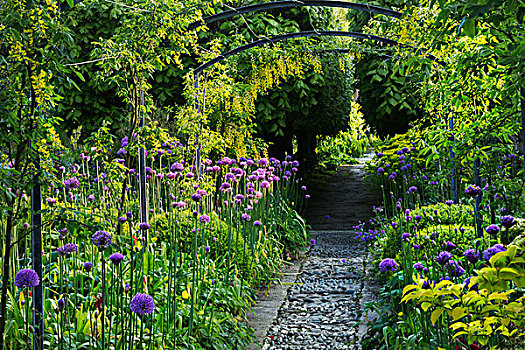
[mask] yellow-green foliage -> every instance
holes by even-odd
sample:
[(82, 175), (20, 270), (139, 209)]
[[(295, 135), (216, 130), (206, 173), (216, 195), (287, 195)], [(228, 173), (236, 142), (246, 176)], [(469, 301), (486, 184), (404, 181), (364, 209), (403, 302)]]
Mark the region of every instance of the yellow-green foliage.
[(348, 128), (340, 132), (334, 136), (322, 135), (318, 136), (318, 144), (316, 152), (321, 161), (332, 163), (337, 166), (342, 163), (351, 161), (354, 158), (361, 156), (369, 145), (373, 138), (365, 124), (362, 112), (360, 111), (361, 107), (358, 103), (352, 101), (352, 108), (349, 115)]
[[(508, 247), (507, 251), (498, 253), (491, 257), (487, 266), (478, 271), (476, 276), (472, 277), (468, 286), (464, 284), (456, 284), (446, 279), (432, 286), (428, 289), (423, 289), (424, 277), (413, 275), (414, 284), (408, 285), (404, 288), (402, 302), (413, 301), (420, 305), (423, 310), (430, 313), (431, 322), (435, 324), (445, 312), (449, 317), (440, 320), (455, 331), (454, 338), (461, 336), (467, 336), (469, 344), (476, 340), (482, 345), (487, 344), (491, 337), (498, 336), (502, 337), (507, 345), (516, 346), (524, 345), (525, 329), (525, 297), (522, 292), (525, 287), (525, 260), (523, 256), (525, 248), (525, 237), (519, 237)], [(473, 288), (477, 283), (479, 290)]]

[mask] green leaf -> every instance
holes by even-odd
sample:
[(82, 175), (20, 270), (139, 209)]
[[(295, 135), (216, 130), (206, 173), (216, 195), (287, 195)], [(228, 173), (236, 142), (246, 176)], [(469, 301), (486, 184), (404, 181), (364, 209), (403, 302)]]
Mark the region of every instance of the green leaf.
[[(474, 37), (475, 35), (475, 23), (474, 19), (470, 18), (467, 18), (466, 20), (465, 18), (462, 26), (465, 34), (470, 37)], [(461, 29), (461, 24), (460, 27)]]
[(455, 319), (453, 320), (457, 320), (462, 317), (466, 315), (466, 308), (462, 307), (455, 307), (452, 312), (452, 317)]
[(443, 309), (439, 308), (435, 310), (434, 310), (431, 315), (431, 322), (434, 327), (437, 320), (441, 315), (443, 313)]

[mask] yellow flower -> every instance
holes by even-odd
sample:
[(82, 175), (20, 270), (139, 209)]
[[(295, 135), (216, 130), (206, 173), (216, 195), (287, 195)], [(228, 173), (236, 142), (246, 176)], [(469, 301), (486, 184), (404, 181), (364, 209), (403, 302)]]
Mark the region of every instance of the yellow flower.
[(190, 296), (189, 294), (185, 289), (182, 293), (182, 298), (187, 300), (187, 298), (188, 300)]

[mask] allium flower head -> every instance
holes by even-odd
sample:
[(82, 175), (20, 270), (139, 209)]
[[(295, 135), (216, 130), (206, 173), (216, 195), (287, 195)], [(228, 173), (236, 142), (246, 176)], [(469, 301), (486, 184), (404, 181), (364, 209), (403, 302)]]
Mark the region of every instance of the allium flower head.
[(120, 253), (112, 253), (114, 254), (110, 255), (109, 259), (114, 265), (118, 265), (123, 261), (125, 257)]
[(73, 177), (62, 182), (67, 189), (75, 189), (79, 188), (80, 184), (79, 180), (75, 177)]
[(200, 202), (202, 198), (202, 196), (198, 193), (193, 193), (191, 197), (193, 201), (198, 202)]
[(270, 188), (270, 183), (267, 181), (262, 181), (261, 184), (261, 188), (266, 189)]
[(500, 227), (498, 225), (492, 224), (485, 228), (485, 230), (488, 234), (493, 235), (497, 235), (500, 231)]
[(423, 271), (424, 267), (424, 265), (420, 262), (418, 262), (414, 264), (413, 267), (416, 271), (421, 272)]
[(453, 243), (449, 241), (448, 241), (443, 244), (443, 249), (444, 249), (449, 252), (453, 251), (456, 247), (457, 246)]
[(482, 190), (479, 186), (475, 185), (469, 185), (465, 191), (466, 194), (471, 197), (475, 197), (480, 194)]
[(251, 216), (249, 214), (243, 213), (241, 216), (242, 220), (249, 221), (251, 220)]
[(465, 271), (460, 265), (457, 261), (453, 260), (449, 260), (446, 265), (447, 269), (449, 273), (452, 277), (457, 277), (462, 276), (465, 272)]
[(312, 238), (310, 241), (310, 242), (313, 247), (316, 243), (315, 239)]
[(137, 293), (132, 299), (130, 304), (130, 308), (134, 313), (142, 315), (145, 314), (149, 314), (153, 313), (155, 306), (154, 300), (150, 295), (139, 293)]
[(206, 252), (210, 252), (211, 248), (210, 246), (205, 246), (205, 250)]
[(150, 224), (146, 222), (143, 222), (139, 224), (139, 228), (144, 231), (149, 230), (151, 228)]
[(262, 226), (262, 222), (258, 220), (255, 220), (253, 224), (253, 226), (259, 227), (257, 226)]
[(453, 200), (446, 200), (445, 203), (446, 205), (451, 206), (455, 203), (454, 202)]
[(446, 251), (442, 251), (436, 256), (435, 261), (441, 265), (443, 266), (452, 258), (452, 254)]
[(92, 235), (91, 239), (92, 243), (96, 246), (101, 250), (103, 250), (107, 248), (111, 243), (112, 238), (110, 234), (105, 231), (101, 230), (96, 232)]
[(175, 173), (178, 172), (182, 172), (184, 170), (184, 166), (180, 163), (178, 162), (176, 162), (172, 164), (170, 170)]
[(508, 215), (501, 217), (501, 225), (505, 227), (505, 228), (509, 228), (513, 226), (516, 222), (515, 223), (515, 218), (509, 215)]
[(506, 248), (500, 244), (497, 244), (490, 248), (489, 248), (483, 252), (483, 256), (484, 260), (489, 261), (491, 257), (500, 252), (502, 252), (506, 251)]
[(31, 269), (23, 269), (19, 271), (18, 271), (15, 277), (14, 283), (18, 288), (22, 288), (35, 287), (39, 285), (40, 281), (38, 274), (33, 270)]
[(204, 214), (199, 217), (199, 221), (204, 224), (205, 224), (209, 223), (210, 219), (211, 218), (207, 215)]
[(118, 222), (121, 223), (121, 224), (126, 222), (128, 220), (126, 219), (128, 218), (124, 217), (120, 216), (122, 217), (118, 217)]
[(379, 267), (381, 272), (393, 272), (397, 271), (398, 267), (399, 267), (397, 263), (394, 259), (387, 258), (380, 262)]
[(479, 252), (477, 252), (473, 249), (467, 249), (463, 254), (463, 255), (471, 264), (475, 264), (479, 259)]
[(90, 262), (88, 261), (83, 264), (83, 269), (87, 272), (91, 271), (93, 264)]
[(410, 238), (410, 233), (403, 233), (402, 236), (402, 240), (404, 241), (408, 241)]

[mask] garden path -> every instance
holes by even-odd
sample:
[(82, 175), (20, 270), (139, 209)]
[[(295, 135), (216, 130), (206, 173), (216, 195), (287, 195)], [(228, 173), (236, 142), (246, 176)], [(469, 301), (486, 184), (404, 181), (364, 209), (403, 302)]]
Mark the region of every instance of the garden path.
[(364, 178), (364, 162), (371, 159), (372, 154), (366, 154), (357, 164), (341, 166), (321, 194), (310, 203), (306, 216), (307, 222), (313, 227), (312, 235), (316, 241), (306, 259), (292, 267), (284, 277), (284, 289), (279, 288), (278, 294), (283, 296), (284, 300), (267, 332), (265, 327), (258, 324), (257, 313), (265, 312), (265, 299), (256, 306), (255, 319), (250, 324), (255, 328), (259, 343), (264, 350), (360, 349), (359, 341), (366, 329), (365, 325), (355, 326), (361, 317), (364, 303), (373, 299), (374, 287), (365, 281), (366, 269), (366, 260), (364, 248), (359, 242), (354, 241), (353, 227), (361, 220), (366, 220), (371, 216), (372, 205), (378, 202), (377, 197), (370, 192)]

